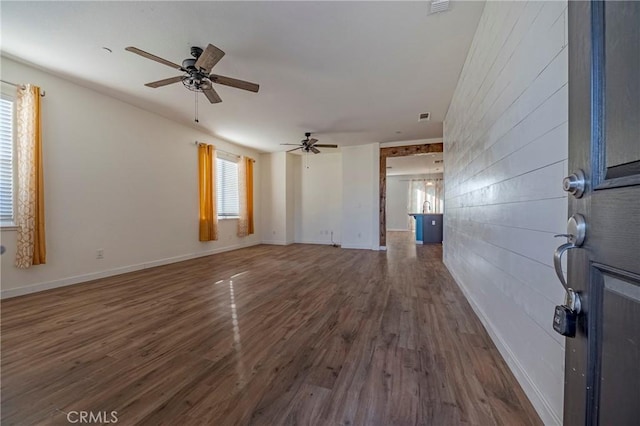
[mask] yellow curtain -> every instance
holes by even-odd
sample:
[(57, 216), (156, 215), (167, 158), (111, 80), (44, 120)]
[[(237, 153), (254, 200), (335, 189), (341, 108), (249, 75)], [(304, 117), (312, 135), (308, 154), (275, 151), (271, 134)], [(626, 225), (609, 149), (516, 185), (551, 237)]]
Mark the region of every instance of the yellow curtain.
[(45, 220), (44, 209), (44, 186), (42, 152), (41, 103), (40, 88), (32, 85), (27, 85), (17, 90), (16, 103), (16, 153), (17, 175), (16, 211), (15, 220), (17, 227), (17, 249), (15, 265), (19, 268), (28, 268), (32, 265), (46, 264)]
[(247, 222), (248, 234), (254, 234), (254, 211), (253, 198), (254, 194), (253, 187), (253, 169), (254, 161), (250, 158), (246, 158), (246, 177), (247, 185), (246, 183), (247, 205)]
[(253, 212), (253, 160), (249, 158), (242, 156), (238, 164), (238, 172), (239, 208), (239, 214), (237, 235), (241, 238), (254, 233)]
[(210, 241), (218, 239), (215, 188), (215, 147), (211, 145), (199, 144), (198, 149), (199, 196), (199, 241)]

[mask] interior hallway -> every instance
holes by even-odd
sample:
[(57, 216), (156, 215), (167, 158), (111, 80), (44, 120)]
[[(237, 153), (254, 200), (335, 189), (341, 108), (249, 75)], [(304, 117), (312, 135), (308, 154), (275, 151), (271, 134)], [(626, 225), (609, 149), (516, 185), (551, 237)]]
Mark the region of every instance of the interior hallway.
[(400, 425), (509, 425), (540, 424), (540, 420), (443, 264), (441, 245), (415, 246), (411, 232), (388, 233), (388, 252), (343, 249), (317, 245), (258, 246), (2, 301), (2, 424), (66, 424), (66, 411), (117, 411), (119, 424)]

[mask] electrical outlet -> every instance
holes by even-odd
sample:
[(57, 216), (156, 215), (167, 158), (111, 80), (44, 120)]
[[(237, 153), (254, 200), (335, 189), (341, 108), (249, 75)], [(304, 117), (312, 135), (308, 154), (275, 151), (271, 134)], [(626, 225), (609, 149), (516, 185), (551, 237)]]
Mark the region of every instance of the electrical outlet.
[(104, 249), (101, 248), (96, 250), (96, 259), (103, 259), (104, 257)]

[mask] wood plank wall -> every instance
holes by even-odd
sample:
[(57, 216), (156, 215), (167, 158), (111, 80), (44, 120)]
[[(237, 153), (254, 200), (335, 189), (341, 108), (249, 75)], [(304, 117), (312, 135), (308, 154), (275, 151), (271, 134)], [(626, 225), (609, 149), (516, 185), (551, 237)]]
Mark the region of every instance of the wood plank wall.
[(545, 424), (561, 424), (563, 402), (564, 339), (552, 330), (551, 323), (554, 305), (563, 302), (563, 292), (552, 268), (552, 252), (562, 241), (552, 236), (565, 231), (567, 216), (567, 199), (561, 188), (562, 177), (567, 174), (568, 121), (567, 2), (487, 2), (445, 121), (444, 132), (445, 198), (444, 261), (481, 319), (538, 412)]

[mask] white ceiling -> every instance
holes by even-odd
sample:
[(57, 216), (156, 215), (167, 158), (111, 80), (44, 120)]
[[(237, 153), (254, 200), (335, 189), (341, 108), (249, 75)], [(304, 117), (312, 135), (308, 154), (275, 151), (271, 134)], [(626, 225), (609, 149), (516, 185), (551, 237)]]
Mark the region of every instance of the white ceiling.
[[(43, 68), (138, 106), (191, 125), (230, 141), (267, 151), (285, 150), (279, 143), (294, 143), (302, 139), (305, 131), (312, 131), (321, 142), (342, 145), (442, 137), (442, 124), (484, 5), (478, 1), (465, 2), (453, 1), (449, 12), (428, 15), (428, 2), (123, 2), (3, 2), (1, 18), (2, 54)], [(179, 75), (176, 70), (125, 51), (125, 46), (134, 46), (177, 63), (188, 57), (191, 45), (205, 47), (210, 42), (226, 52), (226, 56), (212, 69), (215, 73), (259, 83), (261, 87), (258, 94), (216, 85), (223, 103), (210, 105), (200, 93), (199, 106), (200, 125), (193, 124), (194, 95), (179, 84), (156, 89), (144, 87), (144, 83)], [(418, 113), (432, 112), (431, 122), (418, 122)], [(102, 47), (109, 47), (114, 53), (107, 53)]]
[(387, 176), (409, 175), (430, 174), (436, 174), (443, 173), (444, 168), (443, 163), (436, 163), (436, 161), (443, 161), (443, 153), (430, 153), (428, 154), (420, 154), (411, 156), (399, 157), (391, 157), (387, 158)]

